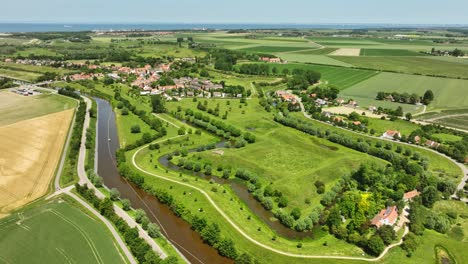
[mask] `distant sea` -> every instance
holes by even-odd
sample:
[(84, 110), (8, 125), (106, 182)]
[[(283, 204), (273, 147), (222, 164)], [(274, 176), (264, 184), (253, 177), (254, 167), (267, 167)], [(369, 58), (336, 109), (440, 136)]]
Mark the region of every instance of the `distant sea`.
[(233, 29), (284, 29), (288, 28), (305, 29), (355, 29), (378, 28), (418, 28), (441, 27), (465, 27), (468, 25), (432, 25), (388, 24), (190, 24), (176, 23), (172, 24), (168, 23), (152, 24), (73, 24), (45, 23), (0, 23), (0, 32), (4, 33), (11, 32), (65, 32), (88, 31), (109, 31), (152, 30), (191, 30), (210, 29), (214, 30)]

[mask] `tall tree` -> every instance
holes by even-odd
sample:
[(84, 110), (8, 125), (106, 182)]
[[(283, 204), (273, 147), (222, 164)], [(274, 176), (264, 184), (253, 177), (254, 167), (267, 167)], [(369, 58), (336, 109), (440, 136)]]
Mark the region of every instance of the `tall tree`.
[(152, 95), (151, 100), (152, 100), (152, 104), (153, 112), (156, 113), (162, 113), (166, 112), (165, 103), (165, 99), (160, 95)]

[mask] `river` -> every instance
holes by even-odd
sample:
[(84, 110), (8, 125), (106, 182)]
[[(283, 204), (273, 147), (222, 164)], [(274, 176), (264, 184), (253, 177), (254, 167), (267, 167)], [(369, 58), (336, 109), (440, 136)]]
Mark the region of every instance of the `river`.
[(109, 188), (114, 188), (118, 189), (122, 197), (130, 200), (134, 208), (140, 208), (146, 211), (149, 218), (160, 226), (162, 234), (192, 263), (204, 263), (209, 264), (233, 263), (233, 261), (219, 255), (215, 249), (204, 243), (198, 233), (192, 230), (189, 224), (180, 218), (174, 215), (168, 206), (160, 203), (156, 198), (137, 187), (120, 176), (117, 169), (116, 164), (115, 154), (119, 147), (119, 142), (115, 119), (115, 115), (110, 105), (107, 101), (96, 98), (98, 109), (97, 157), (97, 172), (103, 179), (105, 185)]

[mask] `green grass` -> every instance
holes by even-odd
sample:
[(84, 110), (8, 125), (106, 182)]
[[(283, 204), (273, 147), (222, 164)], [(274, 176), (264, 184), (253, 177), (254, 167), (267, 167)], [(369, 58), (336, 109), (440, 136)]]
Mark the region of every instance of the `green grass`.
[[(214, 164), (213, 169), (220, 163), (223, 167), (231, 166), (234, 172), (236, 168), (245, 168), (257, 174), (265, 185), (273, 182), (272, 187), (281, 191), (289, 199), (291, 204), (289, 208), (299, 207), (306, 214), (312, 207), (304, 203), (304, 198), (310, 198), (315, 204), (319, 203), (320, 199), (311, 183), (321, 179), (329, 188), (342, 176), (357, 168), (361, 162), (368, 162), (385, 163), (382, 161), (374, 158), (329, 142), (325, 140), (308, 136), (291, 128), (287, 128), (272, 121), (272, 115), (263, 110), (256, 98), (248, 101), (248, 105), (239, 109), (239, 100), (231, 100), (228, 106), (225, 100), (208, 99), (208, 108), (215, 108), (218, 103), (221, 114), (228, 110), (227, 123), (232, 124), (244, 130), (253, 133), (257, 136), (257, 142), (240, 149), (227, 149), (222, 156), (208, 152), (201, 153), (196, 155), (210, 161)], [(191, 100), (182, 100), (181, 102), (167, 104), (168, 109), (176, 110), (177, 105), (187, 108), (196, 109), (197, 104)]]
[(337, 48), (333, 48), (325, 47), (327, 48), (315, 49), (305, 50), (293, 52), (295, 54), (315, 55), (327, 55), (337, 50)]
[(0, 62), (0, 68), (3, 68), (13, 70), (17, 70), (21, 71), (37, 73), (42, 74), (46, 72), (52, 72), (61, 75), (72, 72), (69, 70), (46, 66), (42, 66), (28, 65), (22, 64), (10, 63)]
[(284, 54), (279, 54), (279, 57), (284, 60), (289, 61), (303, 63), (310, 63), (321, 64), (339, 66), (347, 67), (351, 67), (352, 65), (335, 59), (331, 57), (323, 55), (306, 54), (292, 53), (282, 53)]
[[(121, 110), (117, 109), (116, 112), (116, 119), (118, 120), (117, 125), (119, 136), (121, 136), (120, 145), (123, 149), (126, 145), (135, 143), (137, 140), (141, 139), (142, 135), (145, 133), (155, 134), (154, 133), (151, 128), (136, 115), (129, 111), (129, 115), (121, 115)], [(131, 133), (131, 127), (135, 125), (140, 126), (141, 132), (139, 133)]]
[(12, 93), (7, 95), (9, 97), (14, 96), (15, 100), (15, 104), (4, 107), (0, 106), (0, 126), (2, 126), (29, 119), (53, 113), (62, 111), (73, 108), (77, 105), (77, 102), (73, 99), (62, 96), (51, 94), (45, 94), (34, 96), (25, 96), (14, 94), (9, 91), (0, 91), (0, 98), (2, 98), (2, 94)]
[(23, 80), (29, 82), (34, 82), (37, 78), (41, 76), (41, 74), (32, 72), (21, 71), (17, 70), (13, 70), (2, 68), (0, 68), (0, 76), (4, 76), (14, 78), (12, 79), (16, 79)]
[(424, 56), (424, 54), (413, 51), (408, 50), (392, 49), (369, 49), (365, 48), (367, 49), (361, 49), (360, 57), (361, 56)]
[(383, 57), (349, 56), (334, 56), (333, 58), (358, 67), (372, 69), (417, 74), (428, 75), (443, 76), (455, 78), (461, 77), (464, 78), (468, 78), (468, 72), (465, 64), (439, 60), (436, 64), (433, 59), (426, 57), (407, 57), (387, 56)]
[(359, 102), (360, 98), (374, 99), (379, 91), (407, 93), (415, 93), (421, 96), (429, 89), (433, 91), (435, 96), (434, 100), (428, 107), (428, 109), (451, 108), (462, 108), (468, 106), (468, 96), (460, 96), (461, 94), (465, 94), (468, 88), (468, 80), (463, 80), (431, 77), (389, 73), (382, 73), (358, 84), (344, 90), (341, 94), (350, 97), (356, 98)]
[(435, 121), (436, 123), (444, 125), (450, 127), (458, 128), (459, 129), (468, 130), (468, 116), (458, 116), (456, 117), (450, 117), (439, 119)]
[(441, 141), (442, 142), (448, 143), (460, 141), (462, 138), (462, 137), (450, 134), (440, 133), (436, 134), (433, 134), (432, 136), (437, 139)]
[(293, 63), (288, 64), (277, 64), (271, 67), (276, 67), (280, 73), (286, 68), (290, 70), (291, 73), (293, 69), (313, 70), (320, 72), (322, 76), (321, 79), (322, 81), (326, 81), (332, 86), (336, 87), (341, 90), (350, 87), (367, 79), (373, 76), (379, 74), (374, 71), (363, 70), (341, 67), (337, 67), (322, 65), (305, 64)]
[(65, 200), (58, 198), (47, 203), (22, 210), (0, 221), (0, 244), (1, 252), (0, 261), (7, 263), (104, 263), (127, 263), (120, 255), (119, 249), (110, 232), (101, 221), (84, 209), (74, 205), (74, 202), (69, 202), (69, 198)]
[(264, 53), (271, 53), (288, 52), (308, 49), (308, 47), (302, 47), (282, 46), (253, 46), (255, 47), (241, 48), (240, 50), (249, 52)]
[(404, 135), (409, 135), (415, 130), (420, 129), (419, 125), (403, 120), (398, 119), (394, 121), (377, 119), (378, 118), (368, 118), (369, 122), (368, 128), (370, 129), (374, 129), (376, 131), (376, 135), (381, 135), (387, 131), (388, 130), (395, 130), (399, 131)]

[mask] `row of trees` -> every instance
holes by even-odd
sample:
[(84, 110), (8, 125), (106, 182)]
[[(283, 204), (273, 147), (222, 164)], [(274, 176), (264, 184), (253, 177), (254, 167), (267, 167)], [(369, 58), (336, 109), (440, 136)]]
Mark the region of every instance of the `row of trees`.
[(115, 213), (113, 206), (113, 202), (109, 197), (101, 200), (95, 194), (93, 189), (89, 189), (87, 185), (82, 186), (77, 183), (75, 186), (78, 193), (93, 205), (101, 214), (112, 222), (121, 234), (132, 253), (138, 261), (140, 263), (157, 263), (172, 264), (177, 263), (177, 259), (175, 257), (171, 256), (163, 260), (155, 253), (145, 240), (139, 237), (139, 233), (136, 227), (132, 228), (121, 218)]
[(405, 93), (391, 92), (392, 93), (382, 91), (377, 93), (376, 100), (387, 100), (391, 99), (392, 101), (397, 102), (408, 104), (416, 104), (420, 102), (421, 102), (426, 105), (429, 105), (434, 99), (434, 95), (432, 91), (431, 90), (427, 90), (422, 97), (414, 93), (410, 94), (406, 92)]
[(12, 79), (6, 78), (0, 78), (0, 89), (10, 88), (14, 86), (15, 86), (14, 81)]

